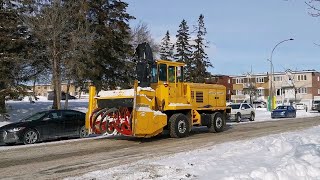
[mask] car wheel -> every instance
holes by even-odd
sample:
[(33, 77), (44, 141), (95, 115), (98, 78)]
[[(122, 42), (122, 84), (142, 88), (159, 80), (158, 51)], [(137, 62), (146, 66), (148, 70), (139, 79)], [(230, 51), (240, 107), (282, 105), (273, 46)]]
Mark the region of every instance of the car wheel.
[(88, 133), (85, 126), (82, 126), (79, 131), (79, 137), (82, 138), (89, 136), (88, 135)]
[(189, 124), (188, 118), (183, 114), (179, 113), (172, 115), (169, 120), (170, 136), (176, 138), (180, 138), (188, 136), (190, 127)]
[(208, 126), (209, 132), (222, 132), (224, 128), (224, 122), (223, 117), (221, 113), (217, 112), (218, 113), (215, 113), (211, 115), (210, 124)]
[(235, 120), (236, 118), (236, 122), (238, 122), (238, 124), (241, 120), (241, 113), (237, 113), (236, 116)]
[(250, 118), (249, 119), (250, 121), (254, 121), (255, 120), (255, 116), (254, 112), (251, 112)]
[(23, 143), (26, 144), (32, 144), (36, 143), (39, 139), (39, 137), (38, 133), (34, 130), (30, 129), (31, 130), (27, 130), (23, 137)]

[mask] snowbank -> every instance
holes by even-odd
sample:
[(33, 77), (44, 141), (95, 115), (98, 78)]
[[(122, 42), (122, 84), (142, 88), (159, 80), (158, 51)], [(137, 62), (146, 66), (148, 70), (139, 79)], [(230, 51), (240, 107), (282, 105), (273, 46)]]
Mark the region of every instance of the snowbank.
[[(133, 98), (134, 94), (134, 89), (125, 89), (121, 90), (116, 90), (100, 91), (98, 94), (98, 96), (103, 97), (108, 97), (125, 96), (132, 96)], [(153, 91), (155, 90), (150, 87), (138, 87), (137, 90), (138, 92), (143, 90), (144, 91)]]
[(178, 154), (140, 161), (135, 163), (94, 172), (88, 173), (83, 176), (69, 179), (150, 179), (223, 179), (227, 180), (242, 179), (262, 179), (273, 180), (282, 179), (286, 180), (315, 179), (320, 179), (320, 126), (300, 132), (285, 133), (258, 138), (250, 140), (226, 143), (214, 146), (209, 144), (207, 148)]

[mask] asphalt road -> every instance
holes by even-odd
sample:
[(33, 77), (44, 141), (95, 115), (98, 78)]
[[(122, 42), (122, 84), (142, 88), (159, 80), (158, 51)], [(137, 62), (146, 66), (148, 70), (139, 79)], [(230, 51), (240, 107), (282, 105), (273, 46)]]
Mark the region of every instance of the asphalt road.
[(196, 128), (189, 137), (180, 139), (169, 138), (165, 135), (160, 137), (148, 139), (140, 139), (124, 137), (110, 137), (94, 139), (89, 138), (78, 141), (64, 141), (60, 143), (43, 143), (36, 146), (23, 146), (16, 148), (0, 151), (0, 179), (61, 179), (67, 177), (79, 176), (90, 171), (105, 169), (116, 166), (125, 164), (139, 160), (191, 150), (225, 142), (232, 141), (241, 140), (285, 132), (305, 129), (314, 126), (320, 125), (320, 117), (314, 117), (312, 118), (294, 119), (277, 121), (246, 123), (227, 126), (225, 131), (221, 133), (208, 133), (206, 128)]

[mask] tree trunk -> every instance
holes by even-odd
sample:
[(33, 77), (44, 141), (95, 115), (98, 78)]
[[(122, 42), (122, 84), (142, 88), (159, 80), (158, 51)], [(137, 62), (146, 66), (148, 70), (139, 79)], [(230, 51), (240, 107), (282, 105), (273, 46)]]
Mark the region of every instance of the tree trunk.
[[(5, 93), (0, 93), (0, 113), (2, 114), (6, 113), (5, 98)], [(5, 83), (1, 82), (0, 83), (0, 90), (5, 90)]]
[(36, 95), (35, 88), (36, 90), (35, 84), (36, 86), (36, 79), (34, 79), (33, 86), (33, 95), (35, 100), (37, 100)]
[(53, 104), (52, 108), (55, 109), (61, 109), (61, 103), (60, 105), (61, 97), (61, 90), (60, 69), (60, 64), (58, 58), (54, 54), (53, 65), (52, 71), (53, 69), (53, 78), (54, 96)]
[(4, 94), (0, 94), (0, 114), (2, 114), (6, 113), (5, 99), (5, 95)]
[(66, 96), (64, 109), (68, 109), (68, 103), (69, 97), (68, 99), (69, 95), (70, 81), (69, 79), (67, 82)]

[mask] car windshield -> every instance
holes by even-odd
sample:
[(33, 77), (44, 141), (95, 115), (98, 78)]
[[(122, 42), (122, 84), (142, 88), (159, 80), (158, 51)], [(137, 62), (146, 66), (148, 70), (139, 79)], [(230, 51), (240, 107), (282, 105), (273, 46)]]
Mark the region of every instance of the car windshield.
[(227, 107), (231, 107), (231, 109), (239, 109), (240, 108), (240, 104), (234, 104), (230, 105)]
[(27, 121), (33, 121), (38, 120), (44, 116), (45, 116), (47, 112), (39, 112), (37, 113), (36, 113), (28, 117), (21, 120), (22, 122)]
[(279, 106), (275, 109), (279, 109), (286, 110), (287, 108), (287, 106)]

